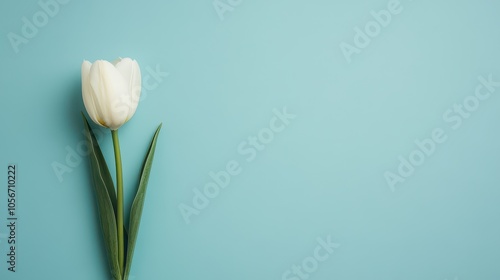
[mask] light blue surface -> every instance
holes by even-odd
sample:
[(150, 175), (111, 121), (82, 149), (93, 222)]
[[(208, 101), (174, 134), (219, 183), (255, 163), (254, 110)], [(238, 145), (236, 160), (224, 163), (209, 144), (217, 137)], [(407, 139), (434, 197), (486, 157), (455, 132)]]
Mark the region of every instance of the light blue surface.
[[(82, 142), (80, 67), (82, 60), (113, 59), (119, 56), (136, 58), (142, 67), (143, 80), (147, 75), (156, 85), (145, 91), (135, 117), (120, 130), (125, 176), (126, 199), (129, 206), (142, 159), (157, 124), (163, 122), (149, 186), (132, 272), (133, 280), (154, 279), (196, 280), (305, 279), (287, 272), (294, 265), (304, 265), (311, 271), (307, 279), (445, 280), (500, 280), (500, 95), (500, 87), (478, 105), (457, 130), (452, 128), (456, 121), (445, 120), (442, 115), (467, 98), (471, 103), (481, 75), (500, 82), (500, 4), (496, 1), (401, 1), (397, 8), (392, 1), (222, 1), (229, 9), (219, 16), (211, 0), (201, 1), (70, 1), (57, 7), (28, 42), (13, 47), (8, 37), (11, 32), (22, 37), (23, 19), (43, 21), (43, 8), (35, 1), (4, 1), (0, 6), (1, 59), (0, 106), (0, 160), (2, 188), (0, 192), (0, 280), (62, 279), (109, 280), (87, 159), (83, 158), (59, 179), (53, 169), (54, 162), (67, 165), (66, 156)], [(6, 215), (7, 163), (18, 163), (18, 248), (17, 273), (7, 272)], [(222, 171), (231, 160), (237, 161), (241, 170), (198, 215), (190, 215), (188, 225), (178, 207), (185, 205), (193, 207), (194, 188), (201, 190), (212, 180), (208, 173)], [(398, 175), (399, 155), (407, 159), (418, 148), (414, 141), (432, 137), (433, 129), (441, 129), (446, 137), (404, 181), (391, 188), (383, 175), (388, 171)], [(237, 149), (242, 142), (264, 130), (283, 107), (296, 117), (252, 158)], [(340, 47), (342, 42), (355, 46), (356, 26), (362, 29), (374, 19), (370, 12), (389, 8), (397, 11), (366, 47), (346, 59)], [(319, 239), (328, 239), (339, 245), (324, 261), (312, 261)], [(112, 146), (109, 132), (100, 141), (108, 162), (112, 162)], [(163, 77), (150, 74), (157, 67)]]

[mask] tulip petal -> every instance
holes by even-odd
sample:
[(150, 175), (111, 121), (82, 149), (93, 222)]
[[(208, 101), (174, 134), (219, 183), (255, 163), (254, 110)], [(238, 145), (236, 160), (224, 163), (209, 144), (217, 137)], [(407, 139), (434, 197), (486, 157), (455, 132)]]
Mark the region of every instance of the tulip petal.
[(130, 110), (130, 106), (126, 98), (130, 95), (127, 82), (117, 69), (109, 62), (100, 60), (93, 63), (90, 72), (90, 84), (94, 93), (94, 101), (96, 101), (96, 109), (101, 119), (99, 121), (105, 123), (103, 124), (113, 130), (117, 129), (127, 121), (127, 117)]
[(130, 110), (128, 114), (127, 119), (128, 120), (133, 116), (137, 108), (139, 102), (141, 91), (141, 75), (140, 68), (137, 61), (133, 60), (129, 58), (120, 59), (115, 61), (114, 64), (117, 70), (121, 73), (125, 80), (129, 82), (128, 85), (131, 95), (129, 96), (130, 104)]
[(90, 71), (92, 64), (88, 61), (84, 61), (81, 68), (82, 84), (82, 94), (84, 105), (91, 119), (96, 123), (102, 126), (102, 125), (99, 121), (99, 116), (94, 99), (95, 94), (90, 84)]

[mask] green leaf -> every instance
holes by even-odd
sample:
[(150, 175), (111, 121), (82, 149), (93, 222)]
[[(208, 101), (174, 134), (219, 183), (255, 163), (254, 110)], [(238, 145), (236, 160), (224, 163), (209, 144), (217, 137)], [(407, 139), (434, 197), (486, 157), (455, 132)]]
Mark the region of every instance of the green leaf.
[[(94, 134), (90, 126), (88, 126), (88, 122), (83, 113), (82, 114), (85, 120), (85, 125), (91, 130), (89, 130), (94, 137), (92, 141), (96, 144), (95, 155), (98, 161), (104, 163), (101, 168), (101, 172), (103, 179), (107, 182), (105, 186), (110, 198), (111, 202), (113, 206), (115, 217), (117, 214), (117, 197), (116, 193), (111, 174), (109, 170), (103, 155)], [(128, 233), (127, 229), (124, 224), (124, 233), (125, 245), (127, 244), (126, 240), (128, 240)]]
[(162, 125), (160, 124), (155, 133), (150, 145), (149, 150), (144, 161), (141, 175), (139, 184), (136, 195), (133, 202), (130, 213), (128, 247), (127, 252), (125, 273), (124, 276), (124, 280), (128, 280), (129, 275), (132, 263), (133, 256), (142, 214), (146, 191), (150, 173), (155, 151), (157, 139), (159, 133)]
[(86, 138), (90, 152), (89, 157), (91, 167), (92, 181), (94, 186), (97, 202), (99, 217), (104, 240), (108, 258), (108, 261), (113, 279), (121, 280), (122, 275), (118, 260), (118, 249), (117, 228), (115, 212), (112, 196), (116, 202), (116, 196), (112, 179), (110, 173), (92, 129), (89, 124), (82, 112), (82, 114), (86, 131)]

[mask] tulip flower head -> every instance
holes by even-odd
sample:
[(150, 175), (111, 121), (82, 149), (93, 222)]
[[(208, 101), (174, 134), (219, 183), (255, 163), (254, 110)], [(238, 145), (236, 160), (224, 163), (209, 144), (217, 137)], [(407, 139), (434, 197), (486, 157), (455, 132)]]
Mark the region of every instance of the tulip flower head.
[(85, 60), (82, 64), (82, 95), (85, 107), (91, 119), (97, 124), (115, 131), (132, 118), (137, 108), (141, 91), (141, 75), (139, 66), (137, 62), (129, 58), (120, 58), (112, 62), (102, 60), (98, 60), (93, 63)]

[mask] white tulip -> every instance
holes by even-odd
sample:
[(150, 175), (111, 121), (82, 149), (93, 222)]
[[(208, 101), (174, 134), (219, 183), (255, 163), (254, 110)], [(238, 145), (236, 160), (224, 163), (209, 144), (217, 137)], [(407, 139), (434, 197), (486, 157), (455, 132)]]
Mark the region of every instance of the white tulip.
[(86, 61), (82, 62), (82, 94), (85, 107), (91, 119), (97, 124), (112, 130), (116, 130), (128, 121), (134, 114), (137, 108), (141, 91), (141, 75), (139, 66), (137, 62), (129, 58), (121, 58), (111, 63), (103, 60), (98, 60), (93, 63)]

